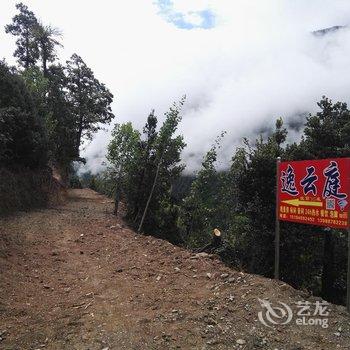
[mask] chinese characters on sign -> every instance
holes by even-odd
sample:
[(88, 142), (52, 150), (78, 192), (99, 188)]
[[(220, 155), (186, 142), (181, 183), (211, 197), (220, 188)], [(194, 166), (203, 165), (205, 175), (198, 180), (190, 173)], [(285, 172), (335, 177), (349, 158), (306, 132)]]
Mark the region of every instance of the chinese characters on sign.
[(350, 195), (350, 158), (314, 160), (284, 162), (280, 163), (279, 172), (278, 187), (279, 201), (278, 205), (279, 219), (282, 220), (308, 224), (340, 228), (345, 228), (349, 227), (349, 220), (348, 216)]

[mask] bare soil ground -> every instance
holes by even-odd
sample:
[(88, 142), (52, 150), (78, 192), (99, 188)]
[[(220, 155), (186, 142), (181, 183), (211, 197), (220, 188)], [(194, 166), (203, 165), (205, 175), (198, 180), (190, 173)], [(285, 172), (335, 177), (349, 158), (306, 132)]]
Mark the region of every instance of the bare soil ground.
[(0, 349), (229, 349), (350, 349), (350, 318), (344, 307), (330, 305), (329, 327), (297, 325), (294, 319), (288, 324), (265, 327), (258, 319), (258, 312), (262, 310), (258, 298), (267, 299), (273, 303), (284, 302), (296, 310), (295, 302), (306, 300), (314, 304), (319, 299), (311, 297), (282, 283), (227, 268), (214, 256), (199, 256), (161, 240), (137, 234), (127, 227), (121, 218), (112, 215), (112, 201), (90, 190), (70, 190), (66, 204), (57, 207), (28, 213), (20, 213), (0, 221)]

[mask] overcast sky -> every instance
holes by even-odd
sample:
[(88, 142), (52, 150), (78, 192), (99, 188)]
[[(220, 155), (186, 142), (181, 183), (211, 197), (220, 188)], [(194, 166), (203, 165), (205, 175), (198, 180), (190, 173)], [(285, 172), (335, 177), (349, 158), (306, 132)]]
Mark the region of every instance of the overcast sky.
[[(58, 1), (24, 0), (31, 10), (45, 23), (62, 29), (64, 49), (59, 51), (60, 59), (65, 60), (74, 52), (78, 53), (94, 71), (97, 78), (106, 84), (115, 97), (113, 108), (117, 122), (132, 121), (136, 127), (142, 127), (146, 117), (153, 107), (161, 120), (165, 110), (175, 101), (179, 100), (184, 93), (188, 96), (183, 112), (183, 120), (180, 130), (184, 135), (188, 146), (184, 155), (191, 170), (222, 129), (227, 131), (223, 149), (223, 158), (229, 159), (243, 136), (250, 136), (262, 128), (268, 128), (272, 126), (276, 117), (283, 116), (288, 120), (298, 114), (316, 111), (316, 103), (324, 94), (335, 100), (350, 101), (350, 30), (344, 29), (322, 37), (311, 35), (312, 31), (338, 25), (350, 25), (350, 0), (340, 0), (149, 0), (62, 0)], [(109, 137), (108, 133), (99, 133), (91, 144), (83, 151), (93, 169), (99, 169)], [(13, 64), (14, 39), (2, 30), (0, 34), (0, 56)], [(16, 12), (15, 1), (0, 0), (0, 27), (8, 23)]]

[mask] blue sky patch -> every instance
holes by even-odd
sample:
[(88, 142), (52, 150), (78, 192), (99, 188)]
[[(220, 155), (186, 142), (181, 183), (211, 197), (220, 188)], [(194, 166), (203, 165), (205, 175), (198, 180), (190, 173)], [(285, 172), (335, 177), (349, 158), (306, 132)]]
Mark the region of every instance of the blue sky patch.
[(170, 0), (159, 0), (154, 2), (156, 3), (160, 10), (159, 13), (165, 20), (179, 28), (188, 30), (198, 28), (209, 29), (215, 27), (215, 16), (213, 12), (209, 9), (202, 10), (198, 11), (190, 11), (186, 13), (179, 12), (174, 9), (173, 2)]

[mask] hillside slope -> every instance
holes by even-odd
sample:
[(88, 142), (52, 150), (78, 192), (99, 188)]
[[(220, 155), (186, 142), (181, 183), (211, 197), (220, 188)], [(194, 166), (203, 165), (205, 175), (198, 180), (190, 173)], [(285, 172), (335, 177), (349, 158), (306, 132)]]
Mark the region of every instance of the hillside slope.
[(269, 299), (275, 306), (279, 302), (287, 303), (295, 312), (297, 302), (305, 300), (314, 303), (321, 300), (306, 295), (283, 283), (243, 273), (227, 268), (214, 256), (199, 256), (163, 241), (150, 237), (138, 235), (127, 227), (120, 218), (116, 218), (111, 214), (113, 205), (110, 200), (89, 190), (71, 190), (66, 204), (60, 207), (20, 214), (4, 219), (0, 223), (0, 348), (7, 349), (246, 349), (350, 349), (350, 319), (343, 307), (331, 305), (328, 319), (329, 327), (297, 325), (294, 317), (288, 324), (264, 326), (258, 319), (258, 313), (263, 310), (258, 299)]

